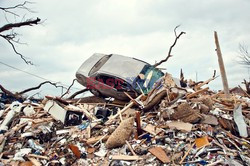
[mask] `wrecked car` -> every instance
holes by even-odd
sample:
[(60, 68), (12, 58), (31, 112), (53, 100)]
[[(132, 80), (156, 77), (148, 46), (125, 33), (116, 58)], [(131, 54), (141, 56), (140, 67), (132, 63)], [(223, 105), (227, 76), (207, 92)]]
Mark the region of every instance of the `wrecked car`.
[(95, 96), (109, 97), (113, 97), (120, 100), (127, 100), (128, 98), (124, 92), (127, 92), (132, 98), (142, 93), (147, 94), (152, 88), (155, 82), (165, 74), (158, 69), (154, 67), (148, 63), (138, 59), (124, 56), (115, 54), (105, 55), (106, 54), (95, 53), (84, 62), (80, 67), (76, 73), (76, 77), (78, 82), (89, 89)]

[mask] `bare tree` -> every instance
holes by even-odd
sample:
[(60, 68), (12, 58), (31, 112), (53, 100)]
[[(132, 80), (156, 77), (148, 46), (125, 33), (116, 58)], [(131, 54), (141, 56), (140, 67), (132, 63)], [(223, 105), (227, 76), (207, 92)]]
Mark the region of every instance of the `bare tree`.
[(239, 59), (239, 62), (240, 64), (249, 66), (250, 64), (250, 54), (249, 54), (247, 46), (243, 44), (239, 44), (239, 57), (238, 55)]
[[(29, 19), (27, 19), (16, 22), (18, 21), (16, 21), (12, 23), (8, 23), (4, 25), (0, 26), (0, 37), (7, 41), (11, 46), (14, 52), (21, 57), (21, 59), (27, 64), (32, 64), (30, 65), (34, 64), (19, 52), (17, 50), (15, 46), (15, 44), (21, 44), (21, 43), (18, 37), (18, 33), (15, 32), (16, 29), (22, 27), (27, 26), (31, 26), (39, 24), (41, 21), (40, 17), (35, 19), (31, 18)], [(0, 7), (0, 10), (2, 10), (4, 14), (6, 20), (8, 21), (7, 19), (7, 15), (11, 15), (15, 17), (20, 17), (20, 16), (17, 11), (24, 10), (28, 12), (34, 12), (26, 6), (29, 4), (31, 4), (31, 2), (25, 1), (22, 3), (18, 4), (14, 6), (6, 7)]]
[[(250, 65), (250, 55), (248, 51), (248, 47), (247, 46), (243, 44), (239, 44), (239, 57), (238, 55), (239, 60), (238, 63), (242, 65), (247, 66), (249, 69)], [(245, 85), (246, 90), (249, 95), (250, 93), (250, 82), (245, 79), (244, 79), (242, 83)]]

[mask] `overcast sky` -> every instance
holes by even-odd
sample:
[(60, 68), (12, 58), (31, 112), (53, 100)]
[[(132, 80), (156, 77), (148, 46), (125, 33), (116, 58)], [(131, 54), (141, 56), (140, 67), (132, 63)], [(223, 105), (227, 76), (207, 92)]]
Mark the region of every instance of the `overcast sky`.
[[(94, 53), (119, 54), (137, 58), (148, 62), (152, 64), (166, 57), (169, 47), (173, 42), (175, 37), (173, 31), (174, 27), (180, 24), (179, 32), (183, 31), (187, 32), (179, 40), (172, 53), (174, 56), (161, 66), (174, 76), (179, 77), (180, 70), (182, 67), (186, 79), (196, 79), (196, 72), (199, 80), (208, 80), (213, 74), (213, 70), (217, 70), (218, 75), (220, 75), (214, 41), (214, 31), (218, 31), (218, 34), (230, 88), (234, 87), (240, 84), (244, 78), (249, 79), (248, 69), (237, 63), (238, 49), (239, 43), (243, 43), (247, 46), (250, 46), (250, 22), (250, 0), (207, 0), (205, 1), (197, 0), (99, 0), (33, 0), (34, 4), (27, 5), (37, 13), (31, 13), (18, 11), (20, 15), (25, 14), (25, 18), (34, 18), (38, 17), (44, 20), (44, 24), (36, 26), (19, 28), (14, 31), (20, 34), (20, 41), (29, 45), (17, 45), (18, 51), (31, 59), (35, 66), (26, 65), (13, 51), (8, 43), (0, 38), (0, 61), (17, 68), (32, 73), (49, 80), (69, 85), (75, 77), (75, 73), (84, 60), (85, 60)], [(29, 87), (38, 85), (43, 80), (11, 68), (0, 63), (0, 83), (5, 87), (13, 91), (20, 91)], [(56, 90), (51, 86), (44, 86), (41, 90), (43, 94), (61, 95), (61, 90)], [(0, 6), (5, 7), (13, 5), (24, 1), (12, 0), (0, 0)], [(223, 89), (220, 76), (210, 84), (211, 89)], [(4, 14), (0, 12), (0, 26), (4, 25), (6, 21)], [(15, 20), (19, 21), (23, 18), (14, 18), (8, 13), (6, 17), (11, 22)], [(82, 88), (78, 84), (75, 88)]]

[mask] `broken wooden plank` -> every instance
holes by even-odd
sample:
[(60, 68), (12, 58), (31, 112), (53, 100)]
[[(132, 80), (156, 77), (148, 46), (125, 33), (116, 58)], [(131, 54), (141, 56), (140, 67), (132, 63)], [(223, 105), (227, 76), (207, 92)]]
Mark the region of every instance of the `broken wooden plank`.
[(164, 163), (170, 163), (170, 159), (167, 155), (165, 151), (160, 147), (152, 147), (154, 148), (150, 148), (148, 151), (156, 157), (161, 161)]
[(85, 109), (83, 105), (80, 104), (79, 107), (80, 107), (82, 112), (90, 119), (94, 121), (97, 121), (98, 120), (94, 115), (90, 114), (90, 112), (86, 109)]
[(179, 121), (173, 121), (166, 124), (170, 129), (175, 129), (183, 131), (190, 132), (192, 129), (193, 125), (191, 123), (187, 123)]
[(188, 150), (183, 157), (179, 163), (179, 164), (183, 164), (182, 163), (185, 159), (195, 144), (195, 141), (189, 148)]
[(201, 83), (200, 83), (193, 88), (196, 90), (198, 90), (203, 86), (207, 84), (217, 78), (219, 76), (215, 76), (211, 78), (206, 81), (205, 81)]
[[(96, 136), (98, 137), (93, 137), (89, 138), (86, 142), (88, 144), (94, 144), (102, 138), (104, 136)], [(102, 141), (106, 141), (109, 137), (111, 135), (109, 135), (105, 136), (102, 140)]]
[(44, 156), (33, 154), (28, 154), (28, 157), (35, 158), (43, 159), (48, 160), (50, 160), (50, 158), (46, 156)]
[(131, 152), (134, 156), (137, 156), (135, 152), (134, 151), (134, 150), (127, 140), (126, 139), (126, 143)]
[[(114, 116), (110, 117), (108, 121), (106, 122), (105, 123), (105, 124), (109, 124), (121, 114), (123, 114), (123, 113), (134, 105), (134, 102), (133, 101), (129, 101), (131, 102), (116, 114)], [(143, 95), (142, 94), (135, 99), (136, 100), (140, 100), (140, 99)]]
[(163, 129), (158, 128), (155, 126), (151, 124), (147, 124), (149, 125), (145, 125), (147, 126), (143, 128), (143, 130), (153, 135), (155, 135), (159, 134), (162, 130)]
[(124, 160), (129, 161), (138, 160), (142, 160), (143, 158), (138, 156), (134, 156), (122, 155), (114, 155), (110, 157), (113, 159), (111, 160)]
[(193, 93), (186, 96), (187, 99), (189, 99), (198, 95), (199, 94), (200, 94), (208, 90), (209, 88), (210, 87), (206, 87), (206, 88), (199, 90)]

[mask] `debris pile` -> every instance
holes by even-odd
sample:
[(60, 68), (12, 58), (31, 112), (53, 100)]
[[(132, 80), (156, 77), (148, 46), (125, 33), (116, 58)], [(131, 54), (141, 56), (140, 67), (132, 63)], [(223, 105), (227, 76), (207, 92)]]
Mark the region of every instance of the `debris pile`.
[(250, 112), (250, 98), (243, 90), (238, 93), (233, 93), (226, 95), (222, 92), (215, 93), (204, 86), (214, 79), (197, 83), (190, 80), (185, 88), (176, 85), (170, 74), (166, 74), (160, 81), (156, 82), (154, 87), (147, 96), (142, 94), (124, 105), (110, 101), (102, 103), (85, 103), (74, 100), (67, 100), (60, 98), (47, 96), (41, 101), (28, 101), (20, 102), (16, 101), (9, 103), (1, 101), (0, 108), (0, 158), (1, 165), (124, 165), (158, 165), (162, 164), (173, 165), (250, 165), (250, 142), (249, 138)]

